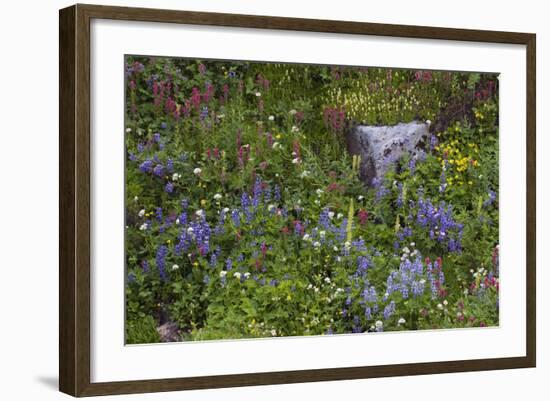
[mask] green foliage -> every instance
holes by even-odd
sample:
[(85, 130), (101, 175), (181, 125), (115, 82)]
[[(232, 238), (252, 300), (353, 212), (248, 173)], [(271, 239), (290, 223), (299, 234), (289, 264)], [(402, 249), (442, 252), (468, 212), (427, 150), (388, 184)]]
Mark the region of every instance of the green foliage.
[[(498, 325), (498, 82), (495, 75), (385, 69), (189, 60), (185, 59), (127, 57), (126, 150), (126, 258), (128, 278), (126, 288), (127, 341), (131, 343), (159, 342), (156, 326), (167, 320), (177, 323), (185, 341), (377, 331), (465, 327)], [(345, 134), (351, 123), (389, 124), (418, 119), (435, 120), (445, 108), (458, 105), (467, 110), (445, 128), (429, 137), (418, 156), (407, 155), (393, 162), (388, 172), (376, 185), (367, 187), (359, 178), (359, 162), (345, 151)], [(419, 269), (407, 277), (411, 264)]]
[(126, 344), (132, 344), (156, 343), (161, 341), (160, 337), (156, 329), (156, 323), (152, 316), (145, 316), (138, 319), (127, 319), (126, 324)]

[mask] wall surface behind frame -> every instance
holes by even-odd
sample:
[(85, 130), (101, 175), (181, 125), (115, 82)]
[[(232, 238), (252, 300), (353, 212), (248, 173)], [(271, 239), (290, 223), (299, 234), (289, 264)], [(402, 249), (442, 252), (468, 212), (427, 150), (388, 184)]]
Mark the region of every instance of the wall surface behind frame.
[[(61, 0), (39, 1), (6, 2), (0, 15), (1, 47), (0, 73), (2, 94), (0, 98), (1, 132), (0, 181), (2, 185), (0, 200), (0, 242), (2, 251), (0, 281), (0, 368), (3, 378), (0, 393), (3, 399), (60, 400), (68, 397), (57, 392), (58, 268), (57, 218), (58, 196), (58, 116), (57, 112), (58, 74), (58, 9), (73, 3)], [(538, 292), (538, 368), (507, 371), (469, 373), (262, 387), (114, 397), (105, 397), (101, 399), (172, 400), (264, 400), (301, 399), (332, 400), (344, 397), (380, 398), (416, 400), (512, 399), (533, 395), (547, 388), (543, 379), (550, 375), (550, 350), (544, 339), (550, 321), (546, 312), (550, 299), (542, 284), (550, 278), (545, 269), (545, 245), (550, 239), (545, 227), (550, 223), (550, 211), (543, 206), (550, 202), (549, 176), (550, 160), (543, 151), (550, 148), (550, 137), (542, 134), (550, 129), (550, 118), (542, 112), (550, 107), (550, 80), (546, 71), (550, 71), (550, 26), (547, 22), (544, 1), (525, 0), (520, 5), (493, 0), (484, 2), (465, 0), (444, 8), (436, 1), (359, 2), (348, 0), (318, 2), (282, 0), (275, 2), (192, 0), (121, 1), (95, 1), (101, 4), (329, 19), (531, 32), (537, 33), (538, 153)]]

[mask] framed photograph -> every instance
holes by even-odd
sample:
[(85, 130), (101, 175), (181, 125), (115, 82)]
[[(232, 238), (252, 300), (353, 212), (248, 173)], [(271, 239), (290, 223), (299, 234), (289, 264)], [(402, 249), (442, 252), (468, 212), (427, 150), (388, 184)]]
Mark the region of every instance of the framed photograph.
[(85, 5), (77, 5), (60, 10), (60, 390), (74, 396), (87, 396), (534, 367), (536, 359), (535, 278), (535, 34)]

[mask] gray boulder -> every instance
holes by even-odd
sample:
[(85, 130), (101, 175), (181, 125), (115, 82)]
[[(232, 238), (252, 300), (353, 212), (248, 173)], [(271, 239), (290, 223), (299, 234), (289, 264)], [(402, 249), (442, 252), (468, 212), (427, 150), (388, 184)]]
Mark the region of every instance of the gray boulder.
[(176, 342), (181, 341), (181, 337), (179, 329), (176, 323), (172, 322), (167, 322), (157, 328), (157, 332), (158, 332), (161, 338), (161, 342)]
[(429, 134), (430, 121), (422, 122), (415, 121), (408, 123), (402, 123), (392, 126), (369, 126), (357, 125), (347, 132), (346, 139), (348, 152), (352, 155), (361, 155), (360, 176), (362, 181), (366, 184), (372, 187), (374, 178), (382, 178), (394, 162), (407, 153), (413, 157), (417, 158), (420, 152), (420, 145), (425, 142)]

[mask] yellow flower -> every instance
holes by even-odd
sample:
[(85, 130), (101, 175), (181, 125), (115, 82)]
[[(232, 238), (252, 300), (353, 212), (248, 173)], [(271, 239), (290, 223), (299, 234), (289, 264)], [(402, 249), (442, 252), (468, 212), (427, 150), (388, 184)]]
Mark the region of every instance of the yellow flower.
[(200, 202), (201, 206), (205, 206), (207, 202), (205, 199), (202, 199)]
[(198, 267), (199, 265), (199, 264), (196, 260), (193, 264), (194, 267)]

